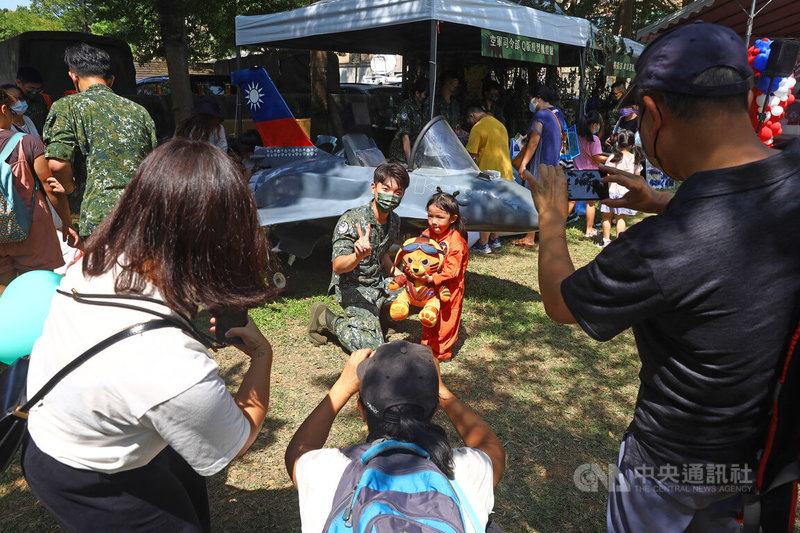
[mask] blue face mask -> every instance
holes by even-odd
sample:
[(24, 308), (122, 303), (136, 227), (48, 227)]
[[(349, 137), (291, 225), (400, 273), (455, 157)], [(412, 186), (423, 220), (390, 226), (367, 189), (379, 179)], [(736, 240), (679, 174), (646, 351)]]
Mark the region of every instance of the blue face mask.
[(532, 99), (531, 99), (529, 103), (529, 110), (534, 113), (537, 111), (536, 104), (536, 98)]
[(599, 126), (593, 130), (592, 133), (592, 134), (596, 135), (600, 131), (600, 127)]
[(11, 108), (12, 112), (18, 115), (23, 115), (28, 109), (28, 104), (26, 101), (18, 100)]

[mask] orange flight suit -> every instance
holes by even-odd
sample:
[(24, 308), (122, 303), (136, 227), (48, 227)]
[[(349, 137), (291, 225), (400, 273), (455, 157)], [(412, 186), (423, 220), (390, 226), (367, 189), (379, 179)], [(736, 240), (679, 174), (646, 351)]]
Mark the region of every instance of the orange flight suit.
[(442, 302), (438, 321), (435, 327), (431, 328), (423, 327), (422, 345), (430, 345), (434, 357), (440, 360), (446, 360), (452, 357), (452, 348), (458, 337), (464, 292), (464, 279), (469, 257), (467, 243), (463, 237), (456, 231), (451, 226), (445, 234), (438, 238), (430, 228), (421, 235), (438, 241), (445, 253), (440, 271), (432, 276), (434, 285), (438, 287), (443, 283), (451, 291), (451, 299), (447, 302)]

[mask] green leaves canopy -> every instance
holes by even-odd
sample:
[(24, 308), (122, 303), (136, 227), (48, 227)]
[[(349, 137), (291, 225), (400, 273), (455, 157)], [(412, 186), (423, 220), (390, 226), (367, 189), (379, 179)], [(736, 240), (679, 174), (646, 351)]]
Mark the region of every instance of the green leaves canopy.
[[(32, 0), (30, 8), (19, 8), (15, 11), (3, 11), (0, 17), (0, 39), (5, 39), (26, 31), (37, 30), (60, 30), (89, 32), (118, 38), (129, 43), (137, 60), (143, 62), (157, 57), (164, 58), (164, 52), (155, 0)], [(189, 61), (194, 62), (230, 56), (235, 48), (235, 32), (234, 19), (236, 15), (250, 15), (284, 11), (308, 5), (308, 0), (174, 0), (182, 3), (185, 16)]]

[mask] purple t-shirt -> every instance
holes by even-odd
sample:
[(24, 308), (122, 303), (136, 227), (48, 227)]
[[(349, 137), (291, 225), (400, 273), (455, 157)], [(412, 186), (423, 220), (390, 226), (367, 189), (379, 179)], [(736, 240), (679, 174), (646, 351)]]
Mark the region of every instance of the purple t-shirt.
[(591, 156), (603, 153), (600, 139), (595, 135), (592, 136), (592, 141), (590, 142), (580, 135), (578, 137), (580, 153), (574, 160), (574, 165), (577, 170), (591, 170), (598, 169), (598, 165)]
[(540, 139), (533, 157), (529, 163), (528, 168), (534, 177), (538, 178), (538, 165), (543, 164), (554, 166), (558, 165), (559, 161), (562, 143), (562, 131), (567, 123), (561, 110), (555, 107), (550, 108), (538, 111), (533, 116), (528, 133), (535, 132), (540, 135)]

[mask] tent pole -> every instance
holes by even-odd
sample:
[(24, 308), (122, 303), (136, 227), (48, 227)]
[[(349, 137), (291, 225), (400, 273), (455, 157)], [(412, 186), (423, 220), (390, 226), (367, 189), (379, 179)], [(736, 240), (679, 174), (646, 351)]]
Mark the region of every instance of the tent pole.
[[(241, 138), (242, 132), (242, 111), (241, 107), (242, 101), (242, 94), (241, 87), (237, 87), (237, 92), (235, 112), (236, 124), (236, 137), (237, 139)], [(241, 47), (237, 46), (236, 49), (236, 71), (241, 70)]]
[(431, 20), (430, 29), (430, 47), (429, 70), (429, 100), (430, 114), (429, 119), (432, 119), (434, 114), (434, 108), (433, 103), (435, 96), (437, 69), (438, 34), (438, 20)]
[(585, 114), (585, 102), (584, 102), (586, 82), (586, 53), (589, 42), (580, 50), (580, 70), (579, 93), (579, 108), (576, 117), (583, 117)]
[(756, 0), (752, 0), (751, 9), (748, 17), (745, 46), (749, 49), (750, 45), (750, 40), (752, 32), (753, 24), (753, 20), (755, 16)]

